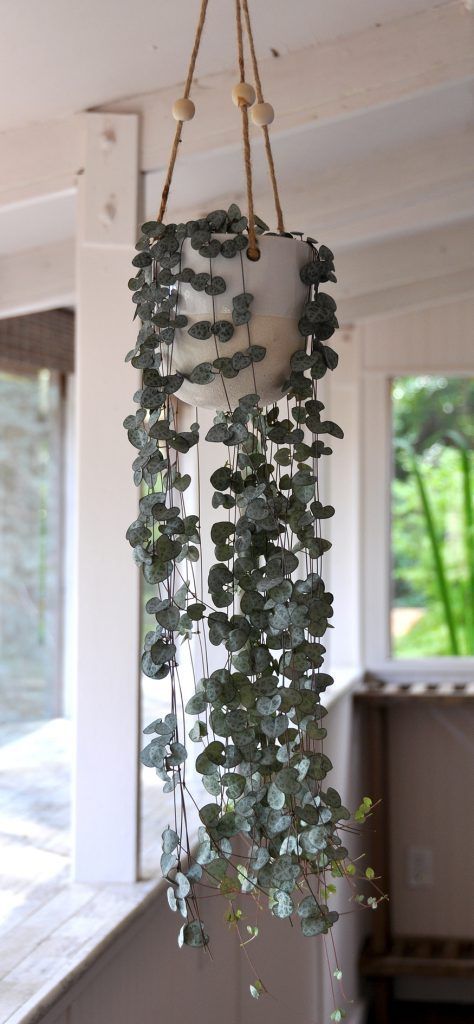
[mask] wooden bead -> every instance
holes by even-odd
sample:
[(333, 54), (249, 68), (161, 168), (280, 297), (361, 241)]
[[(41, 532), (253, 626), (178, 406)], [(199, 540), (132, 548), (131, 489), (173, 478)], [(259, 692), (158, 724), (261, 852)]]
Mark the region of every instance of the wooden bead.
[(176, 121), (190, 121), (195, 116), (195, 105), (190, 99), (184, 98), (180, 98), (174, 102), (172, 109), (172, 115)]
[(240, 82), (232, 87), (232, 99), (234, 104), (239, 107), (240, 105), (251, 106), (254, 104), (256, 96), (254, 88), (251, 84), (244, 82)]
[(271, 124), (274, 119), (274, 110), (271, 104), (266, 102), (258, 103), (251, 109), (251, 116), (253, 123), (259, 126), (263, 126)]

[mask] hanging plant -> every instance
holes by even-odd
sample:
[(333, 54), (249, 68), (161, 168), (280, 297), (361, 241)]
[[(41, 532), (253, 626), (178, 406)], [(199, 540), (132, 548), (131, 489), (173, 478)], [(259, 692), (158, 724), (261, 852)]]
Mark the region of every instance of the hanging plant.
[[(328, 343), (337, 327), (335, 299), (324, 291), (324, 284), (335, 281), (333, 252), (311, 238), (285, 231), (273, 173), (279, 232), (273, 235), (252, 210), (247, 109), (254, 90), (245, 83), (241, 61), (241, 82), (236, 91), (243, 119), (250, 216), (246, 217), (235, 204), (188, 223), (167, 224), (162, 221), (174, 162), (172, 158), (158, 220), (144, 223), (133, 262), (136, 273), (129, 283), (140, 325), (136, 346), (125, 358), (142, 371), (142, 386), (134, 397), (138, 410), (123, 421), (137, 454), (133, 466), (135, 484), (143, 489), (138, 516), (126, 534), (146, 581), (158, 589), (146, 606), (157, 625), (145, 638), (142, 671), (154, 680), (170, 679), (171, 713), (145, 727), (149, 740), (141, 759), (163, 780), (165, 793), (174, 794), (174, 825), (163, 832), (161, 868), (169, 883), (168, 902), (183, 918), (178, 943), (204, 948), (210, 942), (199, 903), (200, 886), (212, 887), (228, 902), (228, 921), (240, 932), (246, 901), (267, 906), (274, 917), (299, 920), (304, 936), (327, 933), (339, 916), (328, 904), (333, 878), (345, 875), (354, 891), (357, 873), (343, 840), (351, 814), (327, 779), (333, 765), (323, 750), (326, 734), (323, 695), (334, 679), (324, 670), (324, 636), (331, 625), (333, 597), (322, 580), (322, 559), (331, 546), (323, 526), (335, 513), (319, 493), (319, 459), (330, 455), (332, 440), (344, 437), (341, 428), (324, 414), (317, 383), (337, 367), (338, 355)], [(222, 465), (212, 473), (212, 507), (220, 512), (210, 531), (215, 555), (204, 587), (198, 564), (201, 557), (200, 531), (207, 526), (184, 502), (192, 478), (181, 470), (180, 457), (200, 443), (199, 422), (182, 431), (176, 412), (175, 396), (191, 405), (214, 409), (215, 418), (204, 439), (222, 448)], [(177, 646), (188, 640), (191, 651), (197, 638), (203, 667), (212, 646), (221, 652), (221, 666), (197, 679), (194, 693), (182, 707)], [(186, 764), (192, 758), (203, 788), (197, 844), (190, 844), (186, 826)], [(177, 104), (178, 124), (174, 157), (180, 137), (194, 69), (192, 62), (184, 99)], [(355, 815), (359, 822), (372, 810), (367, 797)], [(239, 55), (242, 51), (241, 2), (237, 0)], [(269, 150), (268, 110), (259, 109)], [(259, 108), (265, 108), (257, 71), (254, 63)], [(250, 990), (256, 998), (265, 988), (255, 977)], [(242, 4), (253, 52), (246, 0)], [(257, 929), (248, 925), (246, 939), (254, 939)]]

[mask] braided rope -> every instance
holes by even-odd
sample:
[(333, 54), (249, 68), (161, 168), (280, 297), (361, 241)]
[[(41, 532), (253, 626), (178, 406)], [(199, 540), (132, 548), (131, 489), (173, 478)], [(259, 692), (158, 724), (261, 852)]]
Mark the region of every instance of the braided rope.
[[(277, 220), (277, 227), (279, 232), (284, 232), (284, 225), (283, 214), (279, 195), (274, 162), (270, 139), (268, 125), (262, 126), (264, 138), (265, 149), (274, 199), (275, 208)], [(242, 3), (253, 69), (256, 93), (258, 102), (260, 103), (264, 102), (262, 86), (259, 71), (252, 29), (248, 4), (248, 0), (242, 0)]]
[[(257, 260), (260, 256), (256, 235), (253, 193), (253, 179), (248, 110), (248, 104), (242, 99), (238, 102), (242, 118), (242, 136), (248, 212), (248, 231), (249, 243), (247, 253), (250, 259)], [(262, 86), (258, 66), (248, 4), (248, 0), (235, 0), (238, 62), (240, 82), (245, 82), (245, 67), (242, 16), (243, 10), (251, 57), (257, 99), (259, 103), (264, 102)], [(209, 0), (201, 0), (201, 6), (185, 84), (183, 98), (189, 99)], [(179, 147), (182, 137), (183, 121), (179, 120), (177, 125), (170, 156), (157, 219), (161, 222), (165, 213)], [(278, 232), (284, 232), (284, 224), (268, 127), (262, 126), (270, 179), (272, 187), (276, 213)]]
[[(207, 12), (208, 0), (202, 0), (199, 18), (196, 30), (195, 37), (186, 79), (183, 98), (188, 99), (190, 94), (195, 68), (198, 53)], [(160, 209), (156, 219), (161, 222), (165, 212), (179, 146), (182, 134), (183, 121), (178, 121), (172, 148), (165, 182), (162, 193)]]
[[(248, 216), (248, 235), (249, 241), (247, 251), (248, 258), (254, 261), (260, 259), (260, 251), (258, 247), (256, 237), (253, 192), (253, 181), (248, 113), (248, 104), (241, 98), (239, 105), (242, 117), (242, 128), (244, 163), (246, 181)], [(240, 0), (236, 0), (236, 20), (239, 73), (241, 82), (245, 82), (245, 66), (243, 46), (243, 33)]]

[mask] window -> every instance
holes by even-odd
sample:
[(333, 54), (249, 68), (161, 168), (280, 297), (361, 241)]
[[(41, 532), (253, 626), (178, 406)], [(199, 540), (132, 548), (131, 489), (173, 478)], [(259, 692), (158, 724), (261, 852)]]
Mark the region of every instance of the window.
[(61, 884), (69, 851), (69, 773), (71, 742), (69, 724), (62, 716), (67, 714), (66, 674), (63, 667), (63, 631), (70, 618), (65, 614), (64, 581), (68, 579), (69, 544), (71, 533), (66, 522), (64, 493), (70, 490), (74, 468), (70, 448), (71, 409), (68, 397), (68, 375), (73, 371), (73, 316), (67, 310), (50, 311), (0, 320), (0, 761), (2, 787), (9, 798), (2, 801), (0, 828), (5, 850), (2, 862), (2, 927), (20, 926), (44, 898), (44, 878), (48, 877), (48, 885)]
[(472, 676), (474, 661), (473, 632), (473, 604), (474, 376), (472, 340), (473, 301), (467, 298), (368, 321), (358, 332), (358, 366), (361, 379), (361, 454), (362, 458), (361, 539), (362, 656), (367, 670), (392, 678), (436, 681), (448, 674), (460, 682)]
[(434, 375), (398, 376), (391, 381), (392, 439), (391, 530), (391, 595), (390, 628), (392, 657), (409, 658), (474, 655), (474, 382), (472, 378)]
[(28, 722), (54, 717), (61, 713), (61, 638), (62, 482), (61, 421), (62, 391), (60, 375), (47, 369), (16, 372), (0, 372), (1, 453), (0, 458), (0, 529), (2, 540), (0, 552), (0, 683), (3, 724), (15, 731), (13, 723)]

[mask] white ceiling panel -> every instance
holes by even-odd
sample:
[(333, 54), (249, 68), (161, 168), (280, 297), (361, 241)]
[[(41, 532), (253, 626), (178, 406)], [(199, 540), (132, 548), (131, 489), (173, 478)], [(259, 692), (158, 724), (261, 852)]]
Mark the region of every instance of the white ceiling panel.
[[(200, 0), (90, 0), (1, 0), (0, 73), (0, 130), (61, 116), (107, 103), (125, 96), (154, 90), (183, 81), (193, 38)], [(443, 4), (438, 0), (291, 0), (251, 0), (250, 6), (259, 58), (270, 57), (272, 49), (279, 53), (297, 50)], [(210, 0), (208, 17), (197, 68), (198, 75), (231, 68), (235, 63), (235, 29), (234, 0)]]
[[(440, 147), (455, 147), (460, 137), (471, 136), (474, 122), (474, 96), (471, 82), (416, 95), (398, 103), (327, 123), (315, 123), (282, 135), (273, 134), (273, 147), (283, 205), (293, 206), (299, 194), (312, 196), (314, 201), (301, 224), (291, 222), (290, 229), (318, 232), (320, 219), (336, 232), (340, 246), (381, 234), (394, 234), (400, 213), (396, 198), (397, 192), (405, 209), (409, 203), (411, 228), (416, 229), (418, 216), (423, 227), (459, 216), (459, 205), (447, 203), (442, 183), (438, 204), (426, 193), (423, 183), (423, 149), (432, 140), (440, 140)], [(176, 166), (168, 208), (170, 218), (184, 211), (197, 214), (215, 206), (219, 197), (244, 197), (244, 176), (241, 155), (236, 149), (186, 159), (185, 139)], [(265, 196), (260, 211), (262, 216), (273, 216), (263, 146), (257, 143), (253, 152), (255, 194)], [(376, 159), (381, 166), (395, 168), (395, 192), (385, 191), (385, 181), (372, 177), (372, 208), (365, 212), (365, 226), (362, 222), (361, 198), (365, 193), (364, 184)], [(156, 172), (146, 176), (145, 200), (147, 217), (156, 213), (165, 172)], [(413, 191), (413, 156), (408, 172), (401, 154), (421, 154), (416, 191)], [(392, 197), (392, 210), (386, 209), (388, 195)], [(471, 212), (471, 190), (465, 202)], [(353, 188), (348, 183), (348, 170), (352, 172)], [(356, 228), (351, 225), (351, 218), (358, 222)], [(407, 230), (406, 222), (400, 228)]]

